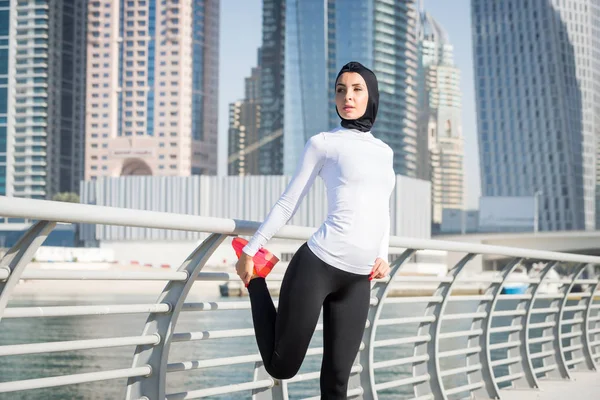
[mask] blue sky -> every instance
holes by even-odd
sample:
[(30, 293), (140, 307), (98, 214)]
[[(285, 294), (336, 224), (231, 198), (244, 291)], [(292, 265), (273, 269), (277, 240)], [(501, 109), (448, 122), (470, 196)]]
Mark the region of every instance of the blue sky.
[[(250, 70), (257, 62), (256, 52), (261, 43), (262, 15), (262, 0), (221, 0), (219, 87), (219, 138), (226, 138), (228, 123), (228, 104), (244, 97), (244, 78), (250, 74)], [(421, 0), (426, 10), (445, 28), (454, 47), (455, 62), (461, 72), (463, 131), (465, 143), (465, 158), (467, 207), (477, 208), (480, 189), (473, 74), (472, 61), (470, 0)], [(226, 156), (225, 140), (219, 140), (220, 174), (225, 174), (226, 170), (225, 162)]]

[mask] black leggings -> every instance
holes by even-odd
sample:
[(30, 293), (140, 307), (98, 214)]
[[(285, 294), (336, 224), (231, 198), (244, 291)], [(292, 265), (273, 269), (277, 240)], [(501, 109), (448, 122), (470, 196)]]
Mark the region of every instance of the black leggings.
[(248, 287), (257, 342), (266, 370), (273, 377), (279, 379), (289, 379), (297, 373), (303, 361), (323, 306), (323, 326), (324, 351), (322, 361), (320, 383), (322, 399), (345, 399), (351, 368), (358, 352), (364, 331), (369, 308), (370, 292), (370, 283), (367, 275), (359, 275), (346, 272), (331, 266), (320, 260), (305, 243), (296, 252), (287, 269), (281, 286), (278, 311), (276, 311), (264, 278), (253, 278)]

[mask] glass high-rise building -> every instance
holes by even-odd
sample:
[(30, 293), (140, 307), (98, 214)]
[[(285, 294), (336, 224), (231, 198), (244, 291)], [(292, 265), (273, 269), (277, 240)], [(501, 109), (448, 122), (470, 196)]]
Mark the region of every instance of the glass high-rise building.
[(539, 230), (589, 230), (595, 228), (596, 220), (595, 192), (598, 185), (598, 157), (600, 133), (600, 63), (598, 55), (600, 51), (600, 6), (596, 0), (546, 0), (533, 2), (516, 0), (472, 0), (472, 26), (482, 190), (483, 196), (536, 196), (539, 200)]
[(83, 177), (85, 98), (85, 25), (87, 1), (79, 0), (57, 2), (41, 0), (2, 0), (0, 4), (0, 195), (43, 199), (48, 198), (59, 192), (78, 192), (80, 181)]
[(380, 98), (379, 111), (373, 133), (391, 146), (395, 152), (394, 167), (397, 174), (416, 176), (416, 83), (417, 53), (415, 32), (417, 14), (413, 0), (265, 0), (263, 4), (263, 35), (261, 69), (261, 120), (260, 137), (266, 141), (261, 147), (260, 174), (293, 174), (307, 139), (321, 131), (328, 131), (339, 124), (333, 99), (334, 83), (338, 70), (348, 61), (359, 61), (374, 71), (379, 79)]
[(418, 35), (419, 61), (418, 76), (418, 178), (431, 181), (432, 195), (432, 221), (435, 227), (442, 224), (443, 209), (464, 209), (464, 169), (463, 165), (464, 151), (462, 129), (460, 79), (460, 72), (453, 59), (453, 47), (447, 34), (441, 25), (428, 12), (422, 12), (420, 16)]
[(94, 179), (100, 176), (217, 174), (217, 142), (219, 11), (219, 0), (193, 0), (184, 2), (173, 0), (91, 0), (89, 4), (88, 23), (88, 59), (85, 179)]

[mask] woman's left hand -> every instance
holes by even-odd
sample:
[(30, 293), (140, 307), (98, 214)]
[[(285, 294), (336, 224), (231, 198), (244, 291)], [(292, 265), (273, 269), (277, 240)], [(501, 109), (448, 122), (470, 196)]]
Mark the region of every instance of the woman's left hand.
[(384, 260), (381, 258), (376, 258), (374, 266), (371, 275), (370, 274), (370, 279), (380, 279), (385, 277), (389, 274), (390, 270), (389, 264)]

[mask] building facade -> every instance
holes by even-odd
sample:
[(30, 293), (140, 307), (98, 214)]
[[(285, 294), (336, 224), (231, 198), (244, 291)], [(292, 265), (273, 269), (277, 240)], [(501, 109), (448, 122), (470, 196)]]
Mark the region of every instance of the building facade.
[(22, 0), (18, 1), (0, 1), (0, 194), (11, 196), (43, 199), (48, 198), (59, 192), (79, 192), (79, 182), (83, 177), (84, 152), (85, 84), (85, 21), (87, 1), (81, 0), (63, 1)]
[(598, 2), (591, 0), (496, 1), (490, 0), (473, 0), (472, 5), (472, 25), (482, 196), (539, 196), (539, 230), (590, 230), (596, 227), (596, 188), (598, 184), (598, 140), (600, 136), (600, 77), (598, 66), (600, 13)]
[(441, 226), (444, 209), (464, 209), (464, 143), (462, 131), (460, 79), (460, 72), (453, 62), (453, 48), (447, 34), (437, 21), (428, 13), (422, 12), (420, 16), (418, 35), (419, 42), (418, 95), (419, 110), (418, 115), (418, 178), (432, 181), (432, 222), (435, 228)]
[[(261, 109), (260, 102), (260, 67), (252, 68), (251, 75), (245, 79), (245, 99), (229, 104), (228, 154), (228, 175), (259, 175), (259, 154), (260, 150), (259, 131), (261, 125), (260, 114)], [(259, 62), (260, 60), (260, 50), (259, 52)]]
[[(105, 177), (83, 183), (81, 191), (81, 202), (87, 204), (177, 213), (189, 215), (257, 221), (263, 220), (291, 180), (290, 176), (206, 176), (172, 177), (129, 176), (116, 178)], [(397, 176), (395, 188), (390, 197), (391, 222), (390, 235), (430, 239), (430, 182), (404, 176)], [(96, 241), (192, 240), (208, 236), (195, 232), (155, 229), (84, 225), (81, 230), (82, 240), (89, 243)], [(288, 224), (317, 228), (327, 218), (327, 200), (325, 184), (317, 179)]]
[(95, 179), (100, 176), (151, 175), (184, 176), (194, 174), (216, 174), (217, 164), (219, 0), (158, 1), (154, 0), (96, 0), (89, 3), (88, 20), (88, 39), (86, 145), (85, 179)]
[(414, 0), (391, 1), (387, 0), (264, 0), (263, 5), (263, 35), (261, 69), (261, 118), (260, 139), (265, 143), (261, 145), (259, 172), (263, 174), (293, 174), (307, 139), (318, 132), (329, 130), (340, 124), (333, 99), (334, 85), (338, 70), (348, 61), (359, 61), (374, 71), (379, 79), (380, 99), (379, 110), (373, 134), (390, 145), (395, 152), (394, 167), (397, 174), (416, 176), (416, 83), (417, 53), (415, 31), (417, 16)]

